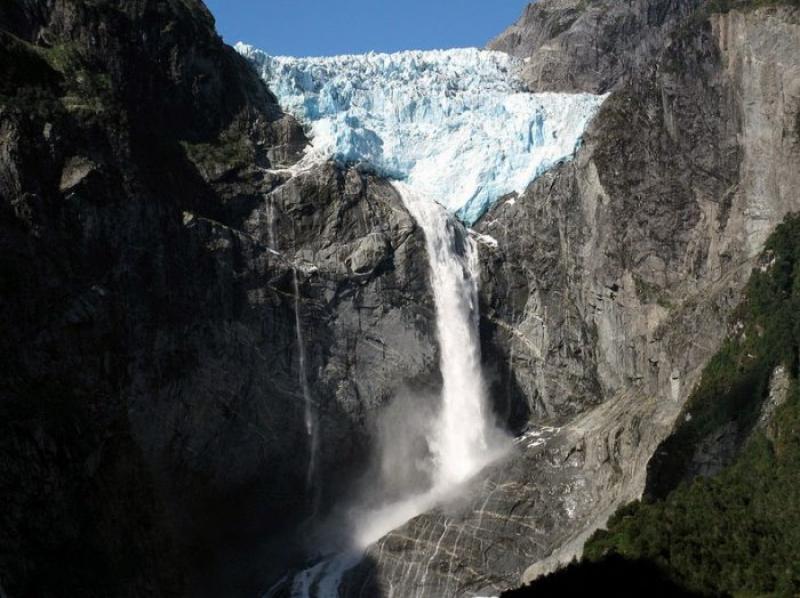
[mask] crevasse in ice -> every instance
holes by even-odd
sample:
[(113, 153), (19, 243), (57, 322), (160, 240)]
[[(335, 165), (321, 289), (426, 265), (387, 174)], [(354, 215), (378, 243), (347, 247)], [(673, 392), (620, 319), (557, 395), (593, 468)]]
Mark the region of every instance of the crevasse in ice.
[(527, 93), (519, 74), (521, 62), (503, 53), (473, 49), (421, 51), (314, 58), (273, 57), (241, 43), (236, 48), (253, 62), (283, 108), (309, 127), (313, 143), (304, 159), (365, 163), (384, 176), (404, 181), (418, 193), (444, 205), (470, 225), (497, 199), (513, 191), (522, 192), (531, 181), (558, 162), (572, 156), (588, 123), (606, 96), (586, 94)]

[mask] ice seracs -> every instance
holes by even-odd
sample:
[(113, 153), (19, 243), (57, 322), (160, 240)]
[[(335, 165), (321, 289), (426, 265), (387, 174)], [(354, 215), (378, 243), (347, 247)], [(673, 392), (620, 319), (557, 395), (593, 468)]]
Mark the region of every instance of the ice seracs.
[(252, 60), (283, 108), (309, 127), (313, 143), (305, 159), (311, 161), (333, 159), (366, 164), (382, 175), (405, 182), (416, 192), (445, 206), (470, 225), (497, 199), (514, 191), (521, 193), (531, 181), (558, 162), (573, 156), (586, 127), (605, 97), (587, 94), (529, 93), (519, 75), (522, 62), (503, 53), (473, 49), (421, 51), (314, 58), (273, 57), (242, 43), (236, 49)]

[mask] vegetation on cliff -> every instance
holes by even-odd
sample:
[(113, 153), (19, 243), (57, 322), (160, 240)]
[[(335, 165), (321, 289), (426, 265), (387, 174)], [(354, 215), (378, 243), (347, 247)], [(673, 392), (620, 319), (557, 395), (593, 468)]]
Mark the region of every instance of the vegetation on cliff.
[(745, 291), (745, 298), (732, 315), (729, 335), (722, 347), (706, 366), (699, 386), (694, 390), (685, 408), (685, 417), (672, 436), (662, 445), (650, 464), (647, 494), (653, 498), (664, 498), (683, 480), (691, 476), (693, 456), (699, 443), (724, 427), (734, 424), (739, 447), (749, 435), (760, 413), (762, 402), (768, 391), (771, 373), (781, 363), (796, 377), (800, 313), (800, 281), (797, 265), (800, 258), (800, 226), (797, 218), (789, 218), (770, 238), (763, 253), (760, 267), (754, 271)]
[(734, 465), (715, 478), (699, 478), (689, 485), (682, 485), (664, 501), (634, 503), (618, 511), (609, 522), (609, 530), (596, 533), (586, 545), (585, 556), (590, 563), (600, 560), (610, 553), (633, 559), (645, 559), (660, 566), (675, 581), (680, 581), (688, 588), (705, 594), (764, 595), (796, 595), (800, 588), (800, 559), (796, 550), (800, 536), (800, 486), (797, 482), (800, 471), (800, 394), (795, 380), (788, 402), (776, 414), (774, 440), (761, 432), (754, 435)]

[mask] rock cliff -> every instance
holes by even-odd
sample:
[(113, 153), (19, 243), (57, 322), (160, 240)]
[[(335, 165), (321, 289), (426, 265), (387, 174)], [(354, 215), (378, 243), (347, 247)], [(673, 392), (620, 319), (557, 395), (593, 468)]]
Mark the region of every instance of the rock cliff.
[[(796, 544), (800, 526), (797, 510), (785, 506), (797, 503), (800, 438), (797, 433), (800, 402), (797, 379), (797, 310), (798, 217), (792, 214), (772, 233), (743, 293), (743, 299), (732, 314), (724, 343), (704, 368), (700, 383), (694, 388), (672, 433), (651, 462), (647, 478), (651, 496), (623, 507), (608, 521), (608, 529), (596, 532), (586, 544), (582, 559), (557, 573), (537, 580), (531, 585), (508, 596), (535, 596), (545, 592), (611, 591), (634, 596), (636, 581), (654, 585), (654, 574), (676, 587), (666, 595), (795, 595), (800, 588)], [(653, 481), (662, 496), (653, 496)]]
[(527, 61), (526, 77), (533, 91), (581, 91), (604, 93), (615, 88), (651, 64), (653, 56), (660, 52), (669, 39), (670, 32), (690, 15), (694, 9), (703, 3), (698, 0), (652, 0), (628, 2), (576, 0), (552, 0), (545, 2), (530, 3), (517, 23), (490, 42), (489, 48), (510, 53)]
[[(201, 2), (172, 0), (128, 3), (57, 1), (3, 3), (0, 13), (0, 239), (2, 243), (2, 378), (0, 400), (0, 491), (5, 499), (0, 520), (0, 584), (9, 595), (253, 595), (298, 549), (288, 537), (311, 511), (337, 495), (366, 457), (370, 414), (401, 387), (434, 376), (436, 358), (428, 314), (431, 309), (421, 234), (387, 181), (330, 164), (295, 174), (289, 172), (307, 143), (301, 127), (283, 112), (250, 66), (214, 33), (212, 18)], [(319, 479), (307, 489), (305, 472), (311, 458), (299, 376), (307, 377), (316, 416), (326, 421), (319, 434)], [(306, 357), (302, 373), (300, 338)]]

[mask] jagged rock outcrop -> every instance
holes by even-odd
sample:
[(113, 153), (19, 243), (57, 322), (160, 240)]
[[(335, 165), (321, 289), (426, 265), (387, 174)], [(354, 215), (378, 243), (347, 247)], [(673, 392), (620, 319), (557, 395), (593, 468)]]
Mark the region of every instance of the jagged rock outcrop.
[[(0, 350), (0, 493), (5, 497), (0, 522), (0, 584), (9, 595), (254, 595), (296, 551), (287, 536), (314, 507), (312, 497), (332, 498), (365, 457), (369, 414), (403, 385), (432, 376), (436, 364), (422, 236), (388, 183), (370, 175), (330, 165), (303, 172), (289, 171), (307, 142), (300, 126), (282, 111), (251, 67), (214, 33), (213, 20), (201, 2), (183, 0), (126, 2), (43, 1), (2, 3), (0, 15), (0, 229), (3, 338)], [(313, 408), (324, 421), (318, 483), (305, 487), (310, 445), (305, 426), (295, 314), (299, 310)]]
[[(800, 111), (800, 32), (797, 9), (777, 7), (710, 15), (700, 12), (664, 36), (666, 48), (650, 56), (637, 54), (636, 76), (605, 69), (600, 72), (615, 79), (615, 90), (591, 126), (575, 159), (536, 180), (523, 195), (499, 202), (475, 227), (498, 242), (483, 247), (482, 338), (487, 365), (494, 375), (493, 397), (507, 397), (513, 421), (530, 421), (533, 432), (545, 424), (554, 427), (539, 441), (521, 443), (509, 462), (494, 469), (457, 506), (420, 517), (381, 541), (351, 581), (355, 588), (366, 579), (386, 594), (481, 595), (517, 584), (520, 575), (529, 580), (578, 554), (586, 537), (620, 505), (643, 494), (649, 460), (671, 429), (702, 369), (724, 338), (727, 322), (768, 235), (788, 212), (799, 209), (800, 135), (796, 122)], [(549, 80), (548, 89), (605, 89), (603, 78), (575, 84), (568, 70)], [(533, 52), (530, 70), (573, 61), (570, 50), (554, 56)], [(620, 38), (623, 49), (649, 43), (649, 31), (643, 40)], [(537, 3), (526, 13), (532, 18), (548, 10), (551, 3)], [(531, 47), (538, 48), (549, 21), (536, 30)], [(646, 3), (625, 4), (625, 10), (644, 10)], [(566, 4), (555, 3), (557, 19), (562, 19)]]

